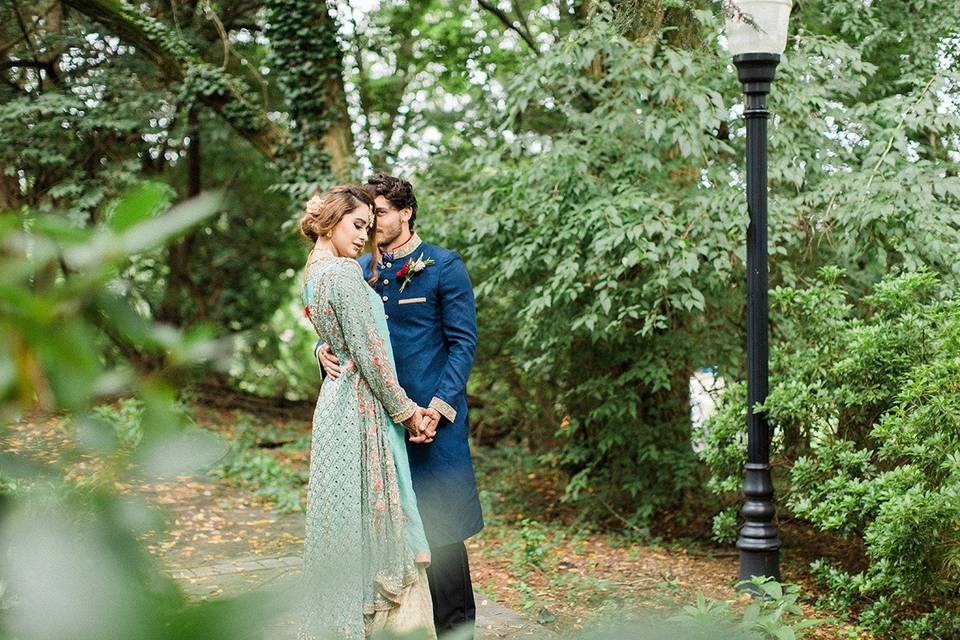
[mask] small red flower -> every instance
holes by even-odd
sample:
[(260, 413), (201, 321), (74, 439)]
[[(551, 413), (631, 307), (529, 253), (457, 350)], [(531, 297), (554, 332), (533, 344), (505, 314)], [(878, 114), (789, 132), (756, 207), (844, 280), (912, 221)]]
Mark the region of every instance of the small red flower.
[(400, 290), (402, 293), (413, 277), (422, 272), (429, 266), (434, 264), (434, 260), (429, 258), (423, 260), (423, 252), (417, 259), (410, 258), (406, 264), (397, 272), (396, 277), (402, 279)]
[(304, 309), (304, 317), (309, 318), (310, 318), (310, 313), (309, 306), (305, 306)]

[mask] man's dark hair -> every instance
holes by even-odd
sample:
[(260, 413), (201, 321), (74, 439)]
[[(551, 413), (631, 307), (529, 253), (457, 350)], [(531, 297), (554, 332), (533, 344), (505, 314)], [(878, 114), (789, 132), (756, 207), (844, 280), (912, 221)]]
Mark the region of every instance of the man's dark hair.
[(417, 202), (411, 183), (403, 179), (384, 173), (378, 173), (367, 180), (366, 188), (376, 196), (383, 196), (390, 202), (393, 207), (399, 210), (410, 207), (412, 213), (409, 223), (410, 229), (413, 229), (417, 211)]

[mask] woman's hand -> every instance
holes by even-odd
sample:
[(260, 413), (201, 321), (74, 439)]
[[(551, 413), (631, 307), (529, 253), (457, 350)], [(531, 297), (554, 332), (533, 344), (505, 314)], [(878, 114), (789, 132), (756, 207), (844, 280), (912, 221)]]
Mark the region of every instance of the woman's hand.
[(436, 428), (432, 418), (429, 414), (432, 410), (423, 408), (418, 406), (415, 412), (404, 424), (410, 434), (409, 439), (411, 443), (424, 444), (432, 442), (435, 436)]

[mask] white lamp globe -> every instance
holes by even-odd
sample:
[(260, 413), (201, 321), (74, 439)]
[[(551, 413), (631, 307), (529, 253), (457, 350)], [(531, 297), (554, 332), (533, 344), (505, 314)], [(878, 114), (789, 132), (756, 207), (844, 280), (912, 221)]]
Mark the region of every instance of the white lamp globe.
[(729, 0), (728, 15), (725, 29), (730, 53), (735, 56), (748, 53), (782, 54), (786, 46), (789, 16), (792, 6), (792, 0)]

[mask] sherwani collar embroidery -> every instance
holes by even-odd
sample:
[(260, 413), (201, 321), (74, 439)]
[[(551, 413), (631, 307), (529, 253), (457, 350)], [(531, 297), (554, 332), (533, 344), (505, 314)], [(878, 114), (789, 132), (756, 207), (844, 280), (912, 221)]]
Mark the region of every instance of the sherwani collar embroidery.
[(410, 255), (419, 248), (422, 243), (421, 239), (415, 231), (409, 240), (392, 252), (384, 252), (392, 254), (392, 261), (395, 262), (400, 260)]

